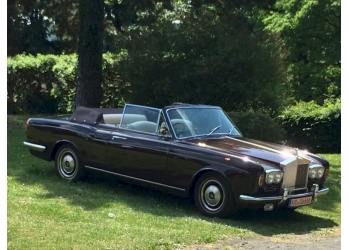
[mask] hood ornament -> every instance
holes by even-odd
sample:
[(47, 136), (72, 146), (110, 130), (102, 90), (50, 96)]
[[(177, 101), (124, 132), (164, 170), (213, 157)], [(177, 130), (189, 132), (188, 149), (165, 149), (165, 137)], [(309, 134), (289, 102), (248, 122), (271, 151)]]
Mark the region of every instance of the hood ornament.
[(296, 156), (298, 160), (299, 156), (298, 148), (294, 148), (296, 152)]

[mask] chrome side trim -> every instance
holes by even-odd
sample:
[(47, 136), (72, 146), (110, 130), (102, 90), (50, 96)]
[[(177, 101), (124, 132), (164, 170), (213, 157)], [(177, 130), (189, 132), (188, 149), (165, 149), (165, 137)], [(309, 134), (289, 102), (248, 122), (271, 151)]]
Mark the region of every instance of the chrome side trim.
[(47, 148), (44, 146), (40, 145), (27, 142), (23, 142), (23, 144), (29, 148), (29, 149), (41, 152), (42, 152)]
[(175, 187), (150, 181), (143, 179), (138, 178), (129, 176), (127, 175), (120, 174), (105, 170), (100, 169), (85, 165), (86, 168), (99, 171), (106, 173), (111, 174), (118, 176), (123, 177), (130, 179), (131, 179), (144, 182), (151, 184), (165, 187), (178, 190), (184, 192), (185, 192), (185, 189)]
[(309, 196), (313, 196), (313, 202), (316, 202), (315, 198), (319, 196), (325, 195), (329, 192), (329, 188), (322, 188), (320, 191), (317, 184), (314, 184), (312, 188), (313, 191), (307, 192), (308, 193), (296, 194), (289, 194), (289, 192), (286, 187), (285, 189), (284, 187), (283, 194), (284, 195), (277, 196), (261, 197), (257, 197), (245, 195), (240, 195), (239, 198), (242, 201), (251, 202), (269, 202), (273, 201), (278, 202), (283, 202), (288, 200), (289, 199), (305, 197)]
[(112, 136), (112, 140), (120, 139), (127, 140), (127, 138), (118, 136)]

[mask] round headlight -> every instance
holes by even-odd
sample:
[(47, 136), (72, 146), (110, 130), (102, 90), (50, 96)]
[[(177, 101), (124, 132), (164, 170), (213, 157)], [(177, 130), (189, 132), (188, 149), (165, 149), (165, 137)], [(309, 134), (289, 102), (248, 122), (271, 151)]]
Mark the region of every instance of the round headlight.
[(266, 183), (268, 184), (272, 184), (274, 181), (275, 177), (275, 173), (273, 172), (271, 172), (267, 174)]
[(317, 169), (315, 168), (311, 169), (309, 171), (309, 178), (315, 178), (317, 174)]
[(276, 184), (280, 183), (283, 175), (282, 172), (276, 172), (275, 177), (275, 182)]
[(316, 178), (322, 178), (322, 177), (324, 173), (324, 169), (323, 168), (319, 168), (316, 175)]

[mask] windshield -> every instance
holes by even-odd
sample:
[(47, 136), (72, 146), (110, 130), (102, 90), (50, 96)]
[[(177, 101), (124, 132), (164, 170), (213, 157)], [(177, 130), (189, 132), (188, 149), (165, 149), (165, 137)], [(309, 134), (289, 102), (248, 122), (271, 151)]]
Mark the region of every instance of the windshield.
[(222, 109), (215, 107), (194, 108), (184, 107), (180, 107), (182, 108), (171, 109), (167, 111), (167, 113), (171, 121), (172, 126), (177, 138), (187, 137), (194, 136), (216, 134), (228, 134), (242, 136), (242, 135)]

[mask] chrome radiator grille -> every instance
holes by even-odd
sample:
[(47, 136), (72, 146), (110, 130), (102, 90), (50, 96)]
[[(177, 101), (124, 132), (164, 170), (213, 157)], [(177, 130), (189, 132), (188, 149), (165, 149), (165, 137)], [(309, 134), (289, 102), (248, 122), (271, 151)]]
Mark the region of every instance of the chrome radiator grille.
[(308, 174), (308, 164), (299, 164), (297, 158), (293, 158), (280, 164), (283, 166), (284, 172), (282, 188), (296, 188), (305, 187), (307, 186)]
[(296, 178), (295, 182), (295, 186), (298, 187), (303, 187), (307, 186), (308, 174), (308, 170), (309, 168), (307, 164), (302, 164), (304, 165), (298, 165)]

